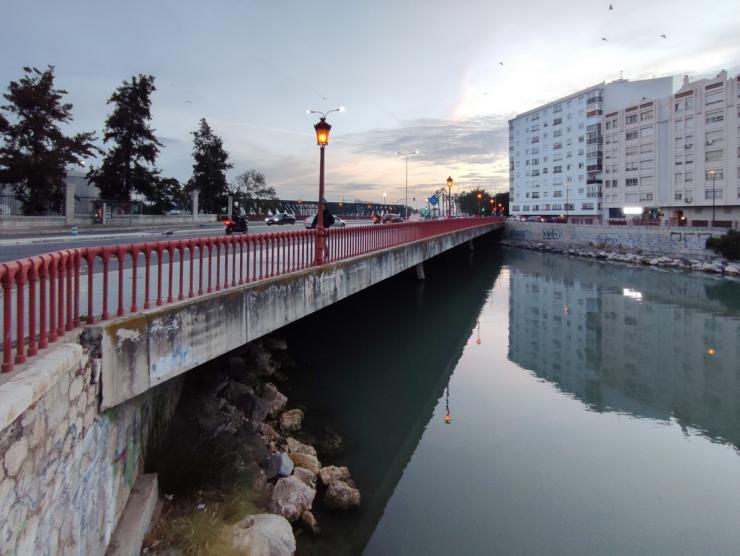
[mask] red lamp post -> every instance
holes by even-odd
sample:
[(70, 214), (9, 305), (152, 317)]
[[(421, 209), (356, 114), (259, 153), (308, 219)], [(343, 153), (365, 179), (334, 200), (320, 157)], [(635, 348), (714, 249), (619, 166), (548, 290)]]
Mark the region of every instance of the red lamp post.
[(454, 184), (454, 180), (450, 177), (448, 177), (446, 181), (446, 182), (448, 189), (448, 218), (452, 217), (451, 216), (451, 189)]
[(317, 144), (320, 148), (319, 196), (317, 220), (317, 232), (315, 240), (315, 258), (314, 263), (317, 265), (323, 264), (325, 259), (326, 243), (326, 231), (323, 224), (324, 196), (324, 178), (325, 156), (325, 147), (328, 143), (331, 126), (326, 120), (326, 116), (332, 112), (339, 112), (344, 111), (343, 107), (324, 112), (310, 110), (306, 112), (310, 114), (316, 113), (321, 115), (319, 122), (314, 125), (316, 136)]

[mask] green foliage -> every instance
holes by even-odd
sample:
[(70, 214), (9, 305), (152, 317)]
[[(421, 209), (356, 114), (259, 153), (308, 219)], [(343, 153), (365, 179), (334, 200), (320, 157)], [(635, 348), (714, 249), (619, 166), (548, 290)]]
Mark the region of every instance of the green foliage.
[(205, 118), (201, 118), (198, 130), (191, 133), (194, 137), (193, 156), (194, 162), (192, 176), (187, 185), (187, 191), (199, 190), (199, 204), (205, 212), (216, 213), (223, 212), (226, 206), (227, 189), (226, 171), (234, 166), (228, 162), (228, 153), (224, 150), (222, 139), (213, 133)]
[(726, 234), (720, 237), (709, 237), (706, 242), (706, 247), (720, 254), (724, 257), (730, 260), (740, 260), (740, 232), (733, 230), (729, 230)]
[(58, 126), (72, 121), (72, 104), (61, 102), (67, 91), (54, 88), (54, 66), (49, 66), (43, 72), (35, 68), (23, 67), (25, 74), (19, 81), (11, 81), (7, 92), (3, 96), (8, 103), (0, 108), (8, 115), (0, 114), (0, 136), (4, 140), (0, 150), (0, 183), (12, 186), (16, 196), (23, 204), (25, 215), (39, 215), (63, 205), (65, 180), (67, 173), (66, 166), (72, 164), (82, 164), (83, 158), (93, 156), (97, 149), (91, 142), (95, 140), (94, 133), (84, 132), (69, 137), (64, 135)]
[(491, 197), (487, 192), (479, 188), (477, 188), (471, 191), (464, 192), (459, 195), (459, 199), (460, 209), (463, 213), (471, 215), (490, 215), (490, 203)]
[(157, 195), (156, 189), (160, 183), (155, 163), (161, 146), (148, 122), (151, 120), (151, 94), (156, 90), (153, 75), (140, 75), (132, 77), (130, 82), (126, 81), (113, 93), (108, 102), (114, 106), (112, 113), (107, 117), (104, 133), (104, 144), (111, 143), (100, 168), (89, 170), (88, 180), (100, 189), (102, 197), (107, 199), (129, 201), (133, 193), (138, 193), (149, 199), (154, 199)]
[(148, 212), (152, 214), (162, 214), (167, 211), (173, 209), (181, 209), (188, 210), (191, 205), (190, 195), (185, 190), (185, 189), (176, 178), (171, 177), (169, 178), (157, 178), (158, 182), (147, 204)]

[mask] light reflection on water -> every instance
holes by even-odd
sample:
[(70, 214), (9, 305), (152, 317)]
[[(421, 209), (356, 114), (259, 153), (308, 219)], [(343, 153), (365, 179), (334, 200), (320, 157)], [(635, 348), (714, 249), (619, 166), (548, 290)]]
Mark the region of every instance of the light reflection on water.
[[(351, 449), (344, 457), (364, 494), (362, 511), (339, 520), (345, 534), (329, 534), (318, 553), (419, 554), (734, 554), (740, 540), (740, 457), (740, 284), (712, 277), (621, 266), (531, 252), (479, 250), (472, 258), (453, 255), (429, 269), (424, 287), (399, 278), (322, 316), (342, 324), (333, 336), (338, 362), (304, 377), (307, 399), (320, 406), (345, 430)], [(294, 329), (309, 346), (320, 336), (310, 321)]]

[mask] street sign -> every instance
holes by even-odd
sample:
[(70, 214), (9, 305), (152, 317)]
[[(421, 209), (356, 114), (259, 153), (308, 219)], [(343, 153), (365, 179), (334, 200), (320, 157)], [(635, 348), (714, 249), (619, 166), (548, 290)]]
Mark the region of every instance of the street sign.
[(438, 204), (439, 200), (437, 196), (438, 195), (432, 195), (429, 199), (430, 204), (433, 205), (433, 206)]

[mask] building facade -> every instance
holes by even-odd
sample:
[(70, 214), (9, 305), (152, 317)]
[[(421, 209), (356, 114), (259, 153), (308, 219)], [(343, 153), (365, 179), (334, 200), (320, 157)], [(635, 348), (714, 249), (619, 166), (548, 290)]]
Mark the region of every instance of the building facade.
[(603, 114), (631, 102), (638, 102), (642, 99), (670, 95), (672, 78), (661, 78), (631, 82), (626, 80), (598, 84), (524, 113), (509, 121), (509, 157), (510, 213), (515, 216), (572, 216), (601, 217), (603, 210), (602, 201), (603, 169)]
[(669, 221), (673, 224), (682, 224), (730, 226), (740, 220), (740, 75), (728, 77), (725, 70), (713, 78), (690, 81), (686, 76), (681, 86), (674, 94), (627, 105), (604, 115), (604, 181), (603, 198), (606, 217), (617, 218), (633, 215)]

